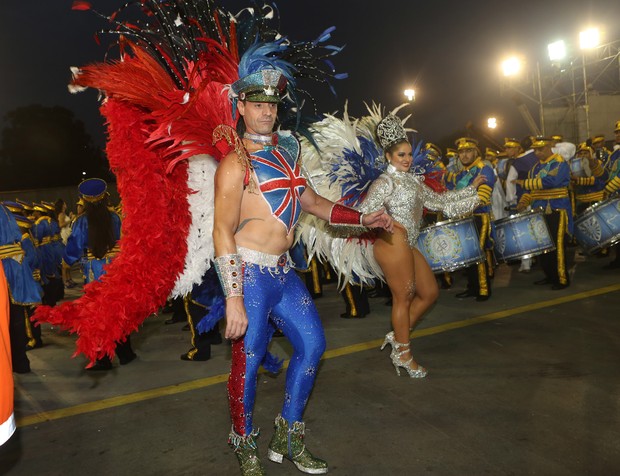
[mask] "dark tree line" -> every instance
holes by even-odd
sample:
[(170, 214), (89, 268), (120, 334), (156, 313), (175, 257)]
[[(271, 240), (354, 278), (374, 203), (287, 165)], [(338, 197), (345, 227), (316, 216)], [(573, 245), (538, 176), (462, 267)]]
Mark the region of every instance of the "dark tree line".
[(0, 190), (18, 190), (73, 185), (79, 184), (86, 171), (86, 177), (100, 177), (108, 180), (112, 179), (107, 162), (100, 148), (95, 146), (82, 121), (75, 118), (73, 112), (63, 107), (46, 107), (39, 104), (15, 109), (4, 115), (5, 126), (2, 132), (0, 148)]

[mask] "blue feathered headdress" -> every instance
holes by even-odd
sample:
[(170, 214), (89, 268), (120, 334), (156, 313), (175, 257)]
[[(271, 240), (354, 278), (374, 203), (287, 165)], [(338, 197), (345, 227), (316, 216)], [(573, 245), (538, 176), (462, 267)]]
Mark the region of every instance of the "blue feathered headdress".
[(334, 93), (335, 91), (331, 83), (335, 79), (343, 79), (347, 77), (347, 73), (336, 73), (330, 57), (340, 52), (343, 48), (325, 43), (330, 39), (335, 27), (330, 27), (314, 40), (308, 41), (293, 42), (284, 37), (268, 42), (260, 41), (257, 37), (254, 43), (243, 54), (239, 63), (239, 80), (231, 85), (229, 95), (233, 103), (233, 115), (236, 110), (236, 101), (240, 99), (264, 102), (277, 102), (284, 96), (287, 100), (289, 108), (295, 111), (299, 123), (300, 110), (303, 103), (302, 96), (310, 97), (308, 93), (298, 87), (298, 78), (305, 78), (327, 84)]

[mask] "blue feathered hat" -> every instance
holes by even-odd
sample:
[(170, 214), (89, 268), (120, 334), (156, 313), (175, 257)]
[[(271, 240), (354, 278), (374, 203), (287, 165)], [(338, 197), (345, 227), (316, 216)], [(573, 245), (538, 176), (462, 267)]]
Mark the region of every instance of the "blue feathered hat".
[(87, 202), (94, 203), (99, 201), (108, 196), (107, 191), (107, 185), (105, 181), (101, 179), (97, 178), (90, 178), (92, 179), (87, 179), (80, 183), (78, 187), (78, 191), (82, 198)]
[(297, 78), (305, 78), (328, 84), (333, 91), (330, 79), (343, 79), (348, 76), (343, 73), (337, 74), (330, 57), (340, 52), (342, 48), (327, 44), (335, 27), (330, 27), (314, 40), (294, 42), (283, 36), (273, 41), (259, 41), (258, 36), (242, 55), (238, 67), (239, 80), (230, 85), (229, 96), (233, 106), (233, 117), (236, 117), (236, 102), (240, 100), (277, 103), (284, 98), (294, 107), (299, 121), (300, 110), (304, 100), (299, 96), (308, 93), (298, 88)]

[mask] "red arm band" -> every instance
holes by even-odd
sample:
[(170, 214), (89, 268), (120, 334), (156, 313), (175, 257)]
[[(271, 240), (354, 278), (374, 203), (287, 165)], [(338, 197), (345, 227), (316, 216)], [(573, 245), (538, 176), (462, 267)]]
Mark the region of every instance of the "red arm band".
[(362, 225), (363, 213), (351, 208), (338, 203), (335, 203), (332, 207), (330, 214), (329, 223), (332, 225), (354, 225), (358, 226)]

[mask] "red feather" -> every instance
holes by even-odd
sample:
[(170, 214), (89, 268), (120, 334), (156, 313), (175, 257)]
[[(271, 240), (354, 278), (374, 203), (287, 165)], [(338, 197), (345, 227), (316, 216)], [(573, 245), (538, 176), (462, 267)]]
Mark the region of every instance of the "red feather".
[(109, 266), (101, 280), (85, 286), (85, 295), (79, 299), (53, 308), (39, 307), (32, 319), (60, 326), (78, 334), (76, 355), (83, 352), (91, 362), (104, 355), (113, 356), (116, 342), (124, 340), (148, 316), (158, 310), (172, 290), (177, 277), (183, 271), (187, 247), (186, 241), (191, 220), (188, 203), (187, 164), (184, 159), (204, 152), (220, 160), (236, 143), (223, 141), (214, 147), (212, 140), (214, 128), (223, 125), (233, 132), (235, 124), (225, 86), (238, 79), (237, 65), (231, 52), (213, 40), (203, 39), (209, 46), (196, 63), (186, 65), (187, 89), (180, 90), (162, 65), (140, 47), (126, 40), (121, 41), (127, 50), (122, 60), (84, 67), (74, 81), (76, 85), (93, 87), (104, 91), (109, 100), (100, 108), (108, 121), (109, 140), (106, 151), (115, 174), (125, 216), (119, 254)]
[(78, 334), (76, 355), (84, 353), (91, 362), (105, 355), (113, 356), (116, 342), (123, 340), (163, 304), (173, 288), (177, 276), (182, 272), (187, 251), (186, 239), (191, 219), (187, 199), (188, 193), (186, 164), (180, 164), (170, 175), (165, 172), (166, 165), (159, 152), (145, 148), (144, 143), (148, 133), (147, 114), (141, 109), (123, 102), (112, 99), (102, 106), (102, 112), (108, 121), (109, 142), (106, 148), (111, 166), (117, 177), (118, 190), (122, 198), (124, 217), (122, 237), (120, 243), (121, 252), (109, 266), (101, 280), (87, 285), (81, 298), (53, 308), (40, 306), (32, 319), (57, 325)]

